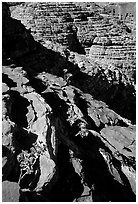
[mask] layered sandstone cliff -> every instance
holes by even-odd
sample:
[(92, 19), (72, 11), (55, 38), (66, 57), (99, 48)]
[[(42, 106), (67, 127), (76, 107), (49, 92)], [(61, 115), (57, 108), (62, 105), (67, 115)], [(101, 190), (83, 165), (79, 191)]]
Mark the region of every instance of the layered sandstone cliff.
[[(135, 201), (135, 170), (136, 172), (135, 159), (136, 133), (135, 126), (130, 119), (132, 116), (126, 114), (126, 118), (112, 110), (105, 102), (101, 101), (102, 97), (102, 91), (108, 87), (111, 92), (111, 85), (108, 78), (101, 78), (102, 74), (98, 71), (100, 67), (87, 59), (85, 55), (81, 58), (79, 54), (66, 50), (62, 46), (49, 43), (43, 45), (36, 41), (22, 23), (18, 20), (11, 18), (9, 9), (7, 4), (3, 2), (3, 49), (2, 88), (2, 121), (3, 129), (2, 141), (3, 171), (2, 169), (3, 189), (2, 195), (3, 201), (44, 202), (55, 202), (69, 201), (84, 202), (98, 201), (102, 202), (106, 201)], [(117, 88), (115, 93), (122, 88), (119, 81)], [(26, 4), (26, 9), (34, 8)], [(128, 93), (127, 87), (123, 94)], [(127, 101), (128, 95), (124, 97)], [(84, 63), (83, 67), (80, 58)], [(114, 95), (110, 92), (109, 96)], [(132, 98), (132, 91), (130, 94)]]

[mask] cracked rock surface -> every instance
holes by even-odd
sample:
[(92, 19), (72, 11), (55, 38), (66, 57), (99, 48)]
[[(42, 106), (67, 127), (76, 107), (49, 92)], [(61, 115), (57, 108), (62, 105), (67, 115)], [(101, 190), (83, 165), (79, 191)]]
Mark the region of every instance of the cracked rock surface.
[[(3, 56), (2, 79), (2, 188), (2, 200), (8, 202), (94, 202), (128, 202), (135, 201), (136, 187), (136, 126), (129, 116), (125, 118), (120, 114), (113, 110), (104, 102), (100, 98), (96, 100), (96, 93), (94, 93), (97, 88), (89, 89), (87, 85), (92, 79), (96, 80), (96, 76), (90, 76), (78, 68), (80, 64), (75, 64), (62, 55), (62, 50), (57, 52), (42, 45), (34, 40), (29, 32), (20, 21), (11, 18), (9, 9), (7, 4), (3, 2)], [(13, 41), (15, 46), (10, 46)]]

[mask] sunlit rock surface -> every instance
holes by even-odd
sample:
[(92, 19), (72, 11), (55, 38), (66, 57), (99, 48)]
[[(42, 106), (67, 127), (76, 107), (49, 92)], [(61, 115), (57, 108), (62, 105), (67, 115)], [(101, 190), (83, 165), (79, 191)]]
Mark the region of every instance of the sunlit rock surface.
[[(113, 27), (113, 18), (109, 13), (106, 25), (104, 22), (105, 18), (103, 5), (87, 3), (46, 3), (9, 3), (10, 7), (5, 3), (3, 3), (3, 28), (2, 91), (2, 160), (3, 188), (2, 197), (3, 201), (19, 202), (97, 202), (128, 202), (136, 200), (136, 152), (135, 81), (135, 37), (130, 31), (128, 25), (123, 22)], [(65, 27), (66, 32), (66, 24), (71, 25), (69, 33), (74, 33), (75, 44), (78, 50), (74, 50), (67, 39), (67, 32), (62, 43), (57, 38), (58, 34), (57, 27), (52, 27), (56, 24)], [(83, 35), (81, 29), (89, 27), (86, 31), (88, 31), (91, 41), (83, 43)], [(127, 61), (130, 57), (130, 52), (127, 59), (127, 52), (131, 48), (133, 52), (128, 66)], [(105, 26), (110, 32), (110, 36), (105, 36), (106, 30), (104, 32)], [(124, 49), (126, 52), (120, 56), (120, 52)], [(94, 30), (89, 29), (92, 23)], [(89, 55), (87, 55), (87, 48), (89, 48)], [(45, 34), (43, 27), (46, 25)], [(66, 15), (70, 11), (71, 16)], [(51, 28), (47, 29), (51, 22)], [(62, 15), (57, 17), (60, 12)], [(129, 36), (127, 40), (125, 36)], [(116, 60), (118, 56), (121, 58)], [(31, 31), (26, 29), (31, 28)]]

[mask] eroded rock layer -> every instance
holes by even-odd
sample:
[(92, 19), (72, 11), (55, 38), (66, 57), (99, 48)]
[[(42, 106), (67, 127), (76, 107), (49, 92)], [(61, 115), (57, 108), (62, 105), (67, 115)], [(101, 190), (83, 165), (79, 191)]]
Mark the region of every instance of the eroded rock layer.
[[(126, 11), (120, 7), (126, 4), (111, 3), (103, 4), (90, 2), (82, 3), (59, 3), (54, 2), (52, 3), (36, 2), (34, 3), (23, 3), (19, 5), (10, 6), (12, 17), (18, 19), (28, 28), (29, 28), (35, 40), (41, 43), (46, 47), (59, 52), (72, 62), (78, 65), (82, 73), (83, 70), (82, 78), (87, 78), (86, 85), (81, 82), (75, 82), (75, 86), (76, 86), (84, 91), (93, 95), (97, 99), (105, 102), (115, 111), (135, 123), (135, 99), (136, 71), (136, 37), (135, 33), (136, 29), (135, 14), (135, 3), (128, 3)], [(96, 73), (96, 77), (88, 77), (87, 75), (91, 75), (94, 76)], [(81, 78), (79, 74), (77, 78)], [(119, 18), (121, 14), (123, 17)], [(58, 42), (59, 44), (53, 45)], [(73, 55), (69, 52), (72, 51)]]
[[(135, 117), (129, 114), (124, 118), (122, 114), (118, 114), (105, 103), (103, 90), (111, 91), (111, 85), (114, 91), (108, 95), (113, 99), (122, 86), (124, 97), (127, 101), (127, 94), (135, 99), (133, 91), (128, 94), (127, 90), (128, 78), (121, 81), (117, 78), (117, 86), (110, 82), (108, 74), (99, 72), (99, 65), (88, 60), (84, 55), (82, 56), (75, 52), (66, 49), (58, 44), (46, 43), (42, 45), (34, 40), (30, 33), (20, 21), (11, 18), (9, 8), (7, 4), (3, 2), (3, 57), (2, 80), (2, 134), (2, 163), (3, 167), (2, 172), (3, 186), (2, 197), (3, 201), (8, 201), (15, 202), (19, 201), (26, 202), (60, 202), (73, 201), (77, 202), (110, 201), (135, 201), (135, 176), (136, 166), (135, 162), (136, 132), (134, 123)], [(23, 4), (28, 9), (34, 9), (36, 4)], [(113, 69), (109, 75), (116, 73)], [(129, 83), (129, 86), (133, 88), (133, 84)], [(23, 7), (18, 5), (19, 9)]]

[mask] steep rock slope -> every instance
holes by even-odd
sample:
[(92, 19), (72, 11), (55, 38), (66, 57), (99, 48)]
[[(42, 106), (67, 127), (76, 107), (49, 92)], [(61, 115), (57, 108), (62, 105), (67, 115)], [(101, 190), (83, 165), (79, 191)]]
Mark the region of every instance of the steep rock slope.
[[(92, 95), (85, 93), (74, 85), (70, 84), (71, 75), (79, 72), (78, 67), (76, 67), (58, 52), (46, 48), (36, 42), (20, 22), (11, 18), (7, 4), (3, 2), (3, 75), (2, 94), (3, 116), (2, 120), (3, 130), (2, 144), (3, 162), (3, 201), (22, 201), (26, 202), (35, 201), (44, 202), (51, 201), (117, 201), (135, 201), (135, 135), (135, 126), (128, 120), (122, 117), (113, 111), (103, 102), (94, 99)], [(14, 40), (15, 47), (11, 47), (12, 37)], [(24, 45), (20, 44), (18, 40), (19, 36)], [(8, 46), (12, 48), (11, 51), (7, 50)], [(10, 35), (10, 41), (8, 41)]]
[[(29, 28), (35, 40), (41, 43), (48, 48), (51, 43), (50, 49), (55, 47), (54, 51), (58, 50), (59, 45), (52, 43), (58, 42), (62, 47), (62, 51), (59, 52), (67, 58), (74, 58), (70, 61), (78, 65), (78, 70), (75, 66), (71, 73), (74, 76), (70, 78), (71, 84), (76, 86), (84, 92), (92, 94), (95, 99), (103, 101), (109, 105), (109, 107), (122, 116), (131, 120), (135, 125), (136, 121), (136, 102), (135, 86), (136, 84), (136, 34), (135, 36), (136, 25), (132, 11), (128, 14), (126, 19), (121, 20), (117, 14), (113, 14), (113, 8), (119, 7), (117, 3), (110, 4), (109, 2), (104, 5), (91, 2), (77, 3), (70, 2), (65, 3), (49, 2), (38, 2), (28, 3), (26, 2), (19, 5), (14, 5), (10, 7), (11, 11), (11, 15), (15, 18), (20, 20), (28, 28)], [(61, 62), (57, 63), (59, 56), (54, 60), (60, 69), (55, 73), (63, 77)], [(41, 55), (41, 60), (45, 57)], [(75, 57), (71, 57), (72, 53)], [(33, 64), (34, 67), (35, 62)]]

